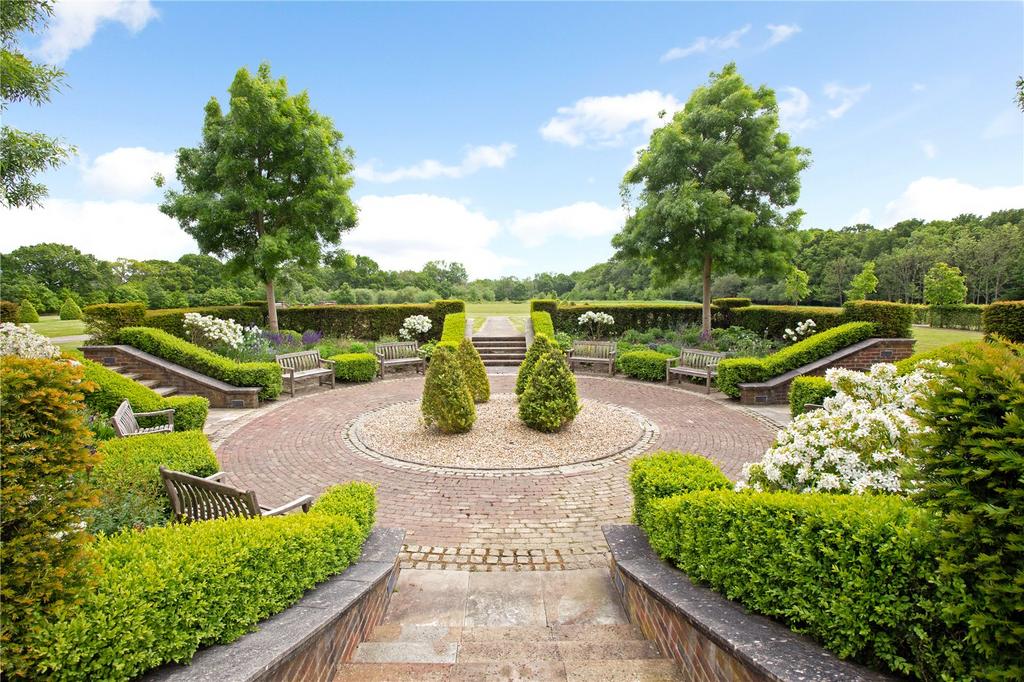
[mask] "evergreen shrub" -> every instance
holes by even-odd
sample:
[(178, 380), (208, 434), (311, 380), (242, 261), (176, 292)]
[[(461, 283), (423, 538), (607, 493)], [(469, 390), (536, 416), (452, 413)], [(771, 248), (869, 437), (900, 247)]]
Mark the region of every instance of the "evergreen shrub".
[(458, 345), (458, 356), (461, 369), (475, 403), (484, 403), (488, 401), (490, 396), (490, 386), (485, 366), (479, 353), (473, 344), (471, 339), (463, 337)]
[(464, 433), (471, 429), (476, 419), (476, 412), (472, 393), (461, 368), (457, 347), (446, 343), (441, 343), (435, 349), (427, 369), (421, 404), (422, 414), (427, 425), (435, 425), (444, 433)]
[(519, 417), (529, 427), (542, 432), (554, 432), (559, 430), (575, 418), (580, 409), (575, 377), (568, 367), (564, 354), (559, 350), (555, 349), (540, 356), (532, 370), (525, 390), (519, 400)]

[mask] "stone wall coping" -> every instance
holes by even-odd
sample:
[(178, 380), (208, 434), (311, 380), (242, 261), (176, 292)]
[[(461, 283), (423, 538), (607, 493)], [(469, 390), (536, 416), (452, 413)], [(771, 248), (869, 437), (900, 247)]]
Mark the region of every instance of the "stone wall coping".
[(141, 677), (144, 682), (250, 682), (259, 679), (341, 617), (367, 593), (393, 570), (404, 542), (405, 530), (392, 528), (377, 528), (370, 533), (358, 561), (341, 573), (313, 588), (291, 607), (261, 622), (256, 630), (229, 644), (201, 648), (187, 665), (168, 664)]
[(635, 525), (604, 525), (602, 529), (611, 551), (613, 563), (670, 609), (679, 614), (721, 648), (767, 679), (785, 682), (801, 680), (878, 681), (900, 679), (840, 659), (809, 638), (795, 633), (770, 618), (752, 613), (709, 588), (693, 584), (686, 574), (662, 561), (653, 552), (643, 531)]
[(846, 347), (820, 359), (811, 362), (762, 382), (751, 382), (737, 384), (742, 389), (772, 388), (792, 380), (796, 377), (811, 374), (836, 361), (882, 342), (899, 342), (914, 343), (914, 339), (900, 338), (873, 337)]
[(98, 351), (115, 350), (134, 357), (139, 360), (158, 367), (170, 373), (185, 377), (195, 382), (224, 393), (258, 394), (262, 389), (261, 387), (241, 387), (232, 385), (218, 379), (211, 377), (127, 345), (84, 346), (81, 351), (92, 350)]

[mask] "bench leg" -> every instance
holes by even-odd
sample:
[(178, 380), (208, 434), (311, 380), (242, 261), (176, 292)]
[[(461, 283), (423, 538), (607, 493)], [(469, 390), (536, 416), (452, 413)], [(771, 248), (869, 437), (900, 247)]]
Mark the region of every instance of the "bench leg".
[(711, 390), (711, 376), (709, 375), (707, 376), (706, 387), (706, 394), (710, 394)]

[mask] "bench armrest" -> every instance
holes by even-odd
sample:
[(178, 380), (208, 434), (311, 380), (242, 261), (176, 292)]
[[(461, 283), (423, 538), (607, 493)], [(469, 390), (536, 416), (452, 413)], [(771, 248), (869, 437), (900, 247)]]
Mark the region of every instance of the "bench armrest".
[(174, 414), (175, 410), (172, 408), (168, 409), (150, 412), (139, 412), (133, 413), (137, 417), (142, 417), (163, 416), (165, 415), (170, 416)]
[(294, 376), (296, 369), (291, 367), (285, 368), (287, 367), (282, 367), (282, 374), (287, 375), (291, 377), (295, 377)]
[(334, 369), (336, 361), (327, 359), (321, 359), (321, 367), (324, 368)]
[(279, 515), (295, 509), (301, 507), (305, 513), (308, 510), (314, 498), (310, 495), (305, 495), (285, 504), (271, 509), (261, 508), (263, 516), (268, 516)]
[(674, 366), (679, 362), (681, 358), (676, 357), (674, 358), (670, 358), (666, 359), (666, 370)]
[(219, 471), (211, 475), (204, 477), (206, 481), (207, 480), (217, 482), (227, 474), (223, 471)]

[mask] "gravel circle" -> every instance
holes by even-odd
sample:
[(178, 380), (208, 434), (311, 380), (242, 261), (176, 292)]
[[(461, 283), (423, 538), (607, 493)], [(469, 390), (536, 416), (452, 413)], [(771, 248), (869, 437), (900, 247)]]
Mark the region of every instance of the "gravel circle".
[(489, 402), (477, 405), (477, 419), (471, 431), (464, 434), (443, 434), (435, 427), (428, 427), (423, 422), (419, 401), (397, 403), (363, 415), (356, 420), (350, 433), (364, 448), (382, 456), (433, 466), (484, 469), (555, 467), (605, 458), (628, 449), (637, 444), (648, 431), (646, 420), (630, 409), (590, 399), (581, 400), (582, 409), (574, 420), (557, 433), (543, 433), (529, 428), (518, 419), (518, 401), (514, 393), (493, 394)]

